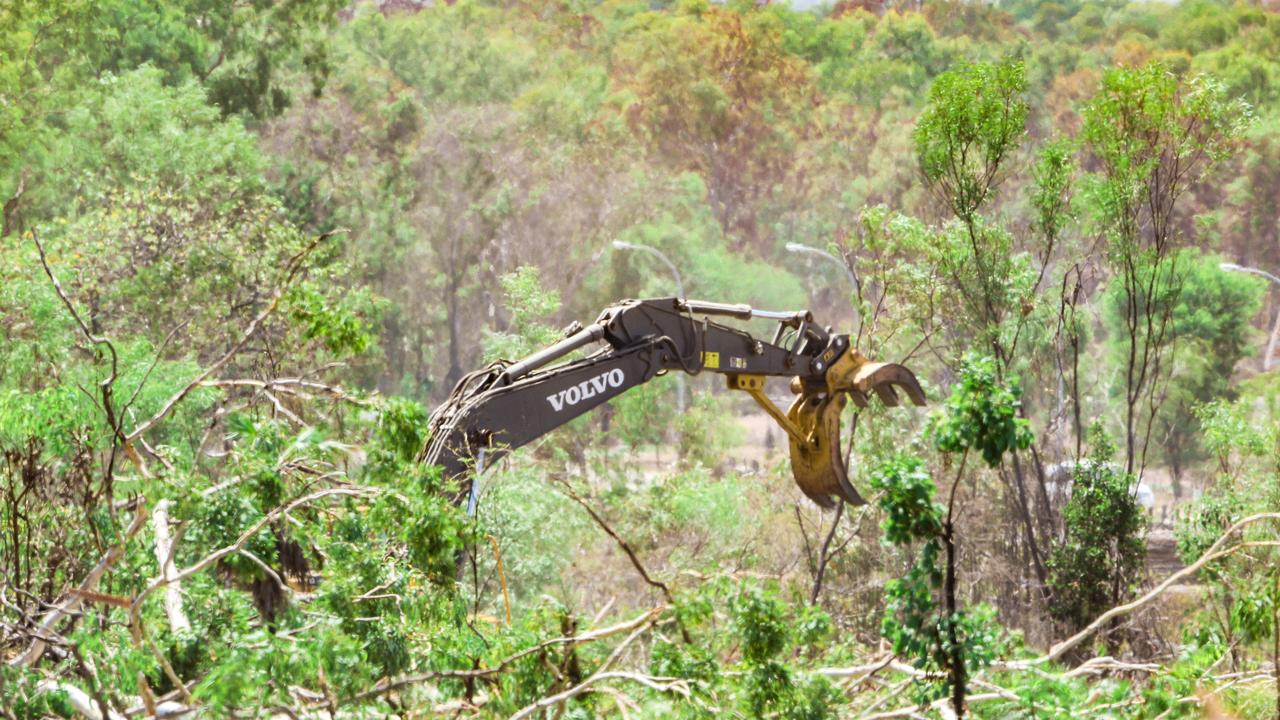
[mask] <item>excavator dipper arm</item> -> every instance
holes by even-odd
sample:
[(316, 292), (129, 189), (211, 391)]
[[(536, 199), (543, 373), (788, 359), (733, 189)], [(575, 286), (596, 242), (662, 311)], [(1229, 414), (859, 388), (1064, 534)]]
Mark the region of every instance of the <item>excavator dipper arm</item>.
[[(488, 459), (529, 442), (664, 372), (679, 371), (693, 374), (708, 371), (726, 375), (728, 387), (749, 393), (788, 433), (796, 481), (809, 498), (828, 508), (835, 496), (856, 504), (864, 502), (849, 482), (839, 446), (839, 416), (849, 395), (862, 407), (873, 392), (889, 405), (898, 404), (892, 385), (901, 386), (916, 405), (925, 404), (922, 390), (910, 371), (899, 365), (871, 363), (851, 348), (846, 335), (833, 335), (814, 325), (808, 312), (768, 312), (743, 306), (664, 298), (626, 301), (607, 308), (591, 326), (579, 329), (554, 345), (515, 363), (498, 362), (462, 378), (448, 399), (431, 415), (429, 439), (420, 460), (441, 466), (446, 477), (464, 480), (474, 460), (484, 454)], [(772, 342), (763, 341), (746, 332), (714, 322), (711, 317), (764, 318), (779, 323)], [(762, 391), (767, 377), (788, 377), (796, 399), (785, 415)], [(604, 347), (583, 359), (546, 367), (582, 348), (600, 342)]]

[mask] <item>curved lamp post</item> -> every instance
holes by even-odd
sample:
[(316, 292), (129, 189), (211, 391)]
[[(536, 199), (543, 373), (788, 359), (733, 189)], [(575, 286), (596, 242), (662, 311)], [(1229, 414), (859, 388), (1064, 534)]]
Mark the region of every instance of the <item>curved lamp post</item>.
[(675, 264), (665, 255), (656, 249), (650, 246), (631, 243), (620, 240), (614, 240), (612, 244), (614, 248), (622, 250), (633, 250), (647, 253), (657, 258), (666, 265), (673, 275), (678, 295), (681, 300), (686, 299), (681, 275)]
[[(683, 301), (686, 297), (681, 274), (675, 264), (665, 255), (655, 248), (650, 246), (632, 243), (620, 240), (614, 240), (611, 245), (618, 250), (633, 250), (647, 253), (655, 257), (665, 264), (673, 276), (678, 296)], [(685, 409), (685, 383), (682, 371), (676, 374), (677, 392), (677, 414), (683, 414)]]
[[(860, 283), (855, 273), (844, 261), (833, 254), (824, 250), (799, 243), (789, 242), (784, 246), (786, 250), (793, 253), (810, 255), (820, 257), (835, 264), (844, 272), (850, 283), (856, 297), (860, 292)], [(860, 326), (861, 322), (860, 314), (855, 302), (851, 304), (854, 315), (855, 325)]]
[[(1221, 270), (1229, 272), (1237, 272), (1253, 274), (1263, 277), (1280, 286), (1280, 278), (1273, 274), (1256, 268), (1246, 267), (1233, 263), (1221, 263), (1219, 266)], [(1264, 359), (1263, 369), (1268, 372), (1272, 366), (1272, 360), (1280, 332), (1280, 312), (1278, 312), (1272, 330)]]

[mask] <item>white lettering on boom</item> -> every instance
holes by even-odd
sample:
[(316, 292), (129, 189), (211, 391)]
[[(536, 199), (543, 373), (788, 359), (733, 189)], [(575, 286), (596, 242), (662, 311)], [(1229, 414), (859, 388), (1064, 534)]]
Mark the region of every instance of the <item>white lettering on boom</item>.
[(574, 406), (585, 400), (606, 392), (610, 388), (618, 388), (622, 386), (625, 380), (625, 376), (621, 368), (615, 368), (566, 388), (546, 397), (555, 412), (560, 412), (567, 406)]

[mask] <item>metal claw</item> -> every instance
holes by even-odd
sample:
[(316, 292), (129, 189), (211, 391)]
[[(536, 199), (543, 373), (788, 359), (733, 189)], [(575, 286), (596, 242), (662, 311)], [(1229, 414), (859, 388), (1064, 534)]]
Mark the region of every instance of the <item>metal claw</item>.
[(866, 501), (849, 482), (848, 471), (840, 444), (840, 418), (848, 397), (860, 408), (868, 407), (868, 394), (875, 393), (886, 406), (896, 407), (902, 402), (894, 386), (901, 388), (915, 405), (922, 406), (926, 401), (923, 390), (912, 372), (904, 366), (890, 363), (873, 363), (855, 350), (850, 350), (831, 366), (826, 374), (827, 388), (819, 390), (811, 390), (798, 383), (792, 387), (800, 392), (786, 416), (798, 431), (791, 433), (790, 452), (794, 477), (801, 490), (821, 507), (831, 508), (836, 497), (855, 505), (864, 505)]

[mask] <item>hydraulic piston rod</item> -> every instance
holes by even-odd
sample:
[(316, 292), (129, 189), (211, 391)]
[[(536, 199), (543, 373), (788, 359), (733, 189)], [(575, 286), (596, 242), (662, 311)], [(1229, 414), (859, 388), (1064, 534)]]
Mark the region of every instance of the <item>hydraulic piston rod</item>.
[(604, 327), (597, 323), (586, 327), (570, 336), (507, 367), (504, 373), (508, 383), (573, 351), (588, 344), (599, 340), (603, 337)]
[(745, 304), (730, 304), (700, 301), (679, 301), (677, 306), (680, 310), (688, 312), (733, 317), (739, 319), (762, 319), (775, 320), (787, 323), (797, 323), (807, 320), (811, 320), (811, 314), (807, 311), (779, 311), (759, 310)]

